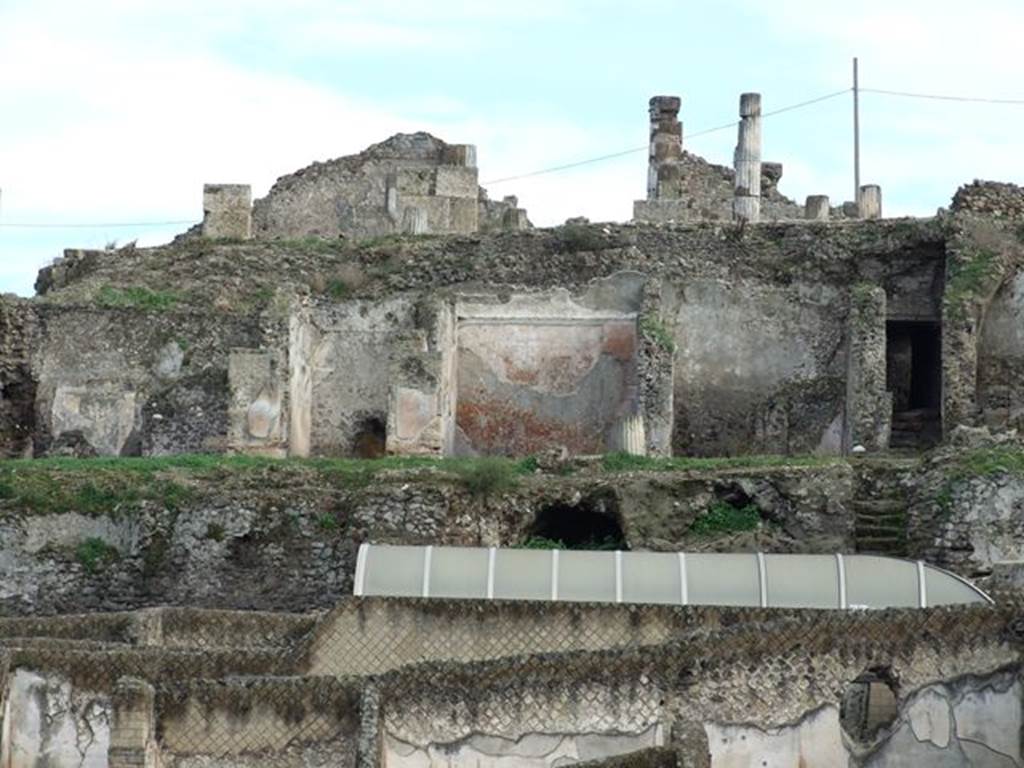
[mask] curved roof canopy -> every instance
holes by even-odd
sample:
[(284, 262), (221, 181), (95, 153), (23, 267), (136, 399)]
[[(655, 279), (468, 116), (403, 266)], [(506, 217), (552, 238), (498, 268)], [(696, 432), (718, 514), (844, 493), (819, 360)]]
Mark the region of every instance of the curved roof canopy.
[(987, 595), (967, 581), (951, 573), (920, 562), (870, 555), (807, 555), (629, 552), (375, 545), (362, 544), (358, 553), (354, 595), (479, 599), (490, 599), (837, 609), (906, 607), (917, 608), (969, 603), (992, 603)]

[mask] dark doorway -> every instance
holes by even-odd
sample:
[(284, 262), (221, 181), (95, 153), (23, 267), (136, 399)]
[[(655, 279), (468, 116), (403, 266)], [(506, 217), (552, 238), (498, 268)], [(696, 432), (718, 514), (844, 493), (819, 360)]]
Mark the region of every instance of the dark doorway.
[(887, 325), (887, 390), (893, 394), (893, 417), (890, 447), (900, 449), (925, 449), (941, 441), (941, 326), (938, 322), (918, 321), (889, 321)]
[(529, 547), (592, 550), (627, 550), (628, 546), (618, 518), (617, 504), (614, 498), (597, 494), (582, 499), (575, 503), (558, 502), (542, 507), (529, 531), (525, 545)]
[(386, 454), (386, 424), (383, 418), (376, 416), (370, 416), (361, 420), (357, 425), (353, 441), (352, 454), (358, 458), (380, 458)]
[(871, 746), (877, 739), (879, 735), (889, 729), (899, 715), (895, 681), (889, 669), (877, 669), (867, 671), (851, 682), (843, 692), (840, 708), (840, 724), (847, 735), (861, 747)]

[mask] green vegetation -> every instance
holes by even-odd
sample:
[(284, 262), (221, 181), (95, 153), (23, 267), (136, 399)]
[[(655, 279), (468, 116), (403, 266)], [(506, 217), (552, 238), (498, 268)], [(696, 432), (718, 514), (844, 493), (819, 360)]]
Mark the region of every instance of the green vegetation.
[(964, 318), (970, 304), (992, 276), (997, 266), (997, 254), (989, 249), (981, 248), (976, 251), (965, 254), (960, 258), (951, 260), (944, 295), (944, 300), (954, 318)]
[(323, 531), (328, 533), (335, 531), (339, 528), (339, 523), (337, 517), (333, 514), (326, 512), (317, 517), (317, 526)]
[(851, 297), (854, 304), (859, 307), (865, 309), (869, 309), (873, 302), (875, 294), (876, 285), (871, 283), (862, 282), (854, 285), (851, 291)]
[(654, 313), (648, 313), (641, 317), (639, 323), (639, 327), (642, 334), (650, 339), (659, 347), (665, 351), (671, 353), (675, 351), (675, 342), (670, 331), (660, 319)]
[(517, 484), (519, 475), (523, 474), (523, 467), (522, 463), (499, 457), (486, 457), (456, 466), (456, 472), (466, 487), (473, 495), (485, 497), (495, 493), (499, 493), (510, 489)]
[[(484, 497), (510, 490), (538, 469), (537, 459), (482, 458), (384, 457), (376, 459), (320, 458), (272, 458), (259, 456), (186, 454), (160, 457), (19, 459), (0, 461), (0, 508), (43, 514), (73, 511), (92, 516), (106, 515), (116, 517), (134, 514), (143, 504), (156, 504), (173, 511), (185, 507), (196, 495), (199, 483), (258, 483), (268, 487), (286, 487), (291, 484), (323, 484), (344, 487), (364, 487), (380, 474), (394, 471), (419, 472), (461, 484), (475, 496)], [(843, 459), (817, 456), (751, 456), (708, 458), (679, 457), (651, 458), (619, 453), (606, 455), (593, 469), (606, 472), (711, 470), (792, 466), (825, 466)], [(1024, 456), (1006, 449), (975, 453), (964, 459), (971, 474), (991, 472), (1001, 467), (1024, 472)], [(567, 465), (563, 473), (568, 473), (575, 465)]]
[(192, 497), (193, 490), (172, 478), (155, 476), (154, 472), (131, 465), (131, 459), (45, 459), (41, 460), (19, 460), (0, 462), (0, 500), (9, 506), (42, 513), (73, 511), (86, 515), (116, 515), (122, 510), (132, 508), (145, 501), (156, 502), (170, 509), (177, 509)]
[(100, 572), (104, 567), (118, 560), (120, 556), (117, 549), (99, 537), (90, 537), (79, 543), (75, 550), (76, 559), (88, 573), (93, 574)]
[(638, 471), (685, 471), (690, 470), (703, 471), (734, 468), (759, 468), (781, 466), (827, 466), (842, 461), (839, 457), (810, 455), (798, 456), (768, 455), (747, 455), (731, 457), (645, 457), (620, 452), (605, 455), (602, 460), (602, 469), (611, 472)]
[(327, 286), (327, 293), (334, 299), (341, 300), (347, 297), (350, 292), (350, 288), (345, 281), (336, 278), (331, 280)]
[(573, 545), (568, 545), (561, 540), (535, 535), (526, 540), (520, 548), (543, 550), (575, 550), (598, 551), (612, 551), (626, 549), (624, 542), (611, 537), (600, 540), (589, 540)]
[(207, 525), (207, 528), (205, 538), (216, 542), (220, 542), (224, 540), (226, 533), (224, 525), (216, 522), (212, 522)]
[(526, 549), (549, 550), (557, 549), (562, 550), (566, 549), (565, 543), (560, 540), (547, 538), (542, 536), (532, 536), (525, 542), (521, 546)]
[(261, 305), (269, 303), (274, 296), (274, 289), (268, 286), (260, 286), (252, 295), (252, 299), (256, 304)]
[(428, 238), (431, 236), (426, 234), (420, 235), (390, 234), (361, 239), (354, 244), (357, 250), (378, 248), (386, 246), (393, 246), (402, 243), (406, 238), (414, 237), (418, 239)]
[(953, 473), (953, 477), (957, 479), (972, 477), (989, 477), (1001, 474), (1016, 476), (1024, 476), (1024, 450), (1014, 447), (997, 446), (976, 449), (961, 455), (957, 460), (957, 467)]
[(116, 288), (108, 285), (100, 288), (96, 298), (97, 303), (101, 306), (109, 308), (126, 308), (150, 310), (154, 311), (172, 309), (182, 298), (180, 294), (171, 290), (162, 290), (156, 291), (143, 287), (132, 287)]
[(761, 520), (757, 505), (749, 504), (741, 508), (737, 508), (727, 502), (719, 500), (713, 503), (706, 512), (696, 519), (690, 528), (690, 532), (703, 536), (754, 530), (760, 525)]

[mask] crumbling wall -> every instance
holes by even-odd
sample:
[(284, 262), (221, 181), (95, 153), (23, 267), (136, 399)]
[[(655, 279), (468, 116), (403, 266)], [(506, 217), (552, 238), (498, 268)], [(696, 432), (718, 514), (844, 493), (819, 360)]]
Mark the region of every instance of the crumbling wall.
[(11, 675), (10, 688), (3, 725), (4, 732), (0, 741), (0, 763), (7, 768), (107, 768), (107, 753), (110, 741), (110, 696), (79, 689), (62, 675), (16, 668)]
[(160, 688), (156, 702), (156, 715), (159, 728), (162, 764), (174, 768), (190, 768), (215, 764), (218, 768), (283, 766), (298, 768), (309, 765), (328, 764), (351, 768), (355, 767), (357, 732), (360, 719), (358, 686), (331, 679), (281, 677), (222, 681), (197, 681)]
[(31, 351), (31, 368), (38, 382), (35, 393), (36, 453), (47, 453), (66, 436), (76, 439), (74, 451), (101, 455), (129, 455), (224, 451), (228, 430), (228, 350), (233, 347), (262, 347), (264, 332), (258, 317), (205, 315), (169, 311), (47, 306), (40, 308), (38, 342)]
[(423, 348), (427, 346), (428, 330), (424, 328), (413, 297), (401, 296), (382, 302), (354, 301), (322, 305), (310, 309), (301, 331), (307, 349), (298, 353), (308, 360), (309, 436), (309, 452), (318, 455), (352, 455), (357, 453), (359, 435), (375, 422), (383, 429), (388, 419), (390, 389), (393, 383), (393, 371), (409, 348)]
[(398, 134), (360, 153), (313, 165), (277, 180), (267, 196), (256, 201), (253, 208), (253, 234), (258, 238), (344, 237), (358, 239), (379, 237), (399, 233), (470, 233), (478, 231), (481, 206), (474, 147), (470, 145), (450, 145), (426, 133)]
[(950, 209), (956, 213), (968, 213), (986, 216), (996, 219), (1010, 219), (1019, 220), (1024, 219), (1024, 189), (1016, 184), (982, 180), (976, 180), (960, 187), (954, 195)]
[(855, 750), (851, 765), (866, 768), (883, 768), (896, 765), (940, 765), (952, 768), (987, 765), (1020, 765), (1022, 760), (1021, 737), (1023, 687), (1018, 668), (985, 675), (969, 675), (921, 687), (902, 703), (897, 720), (888, 730), (882, 743), (865, 750)]
[(978, 343), (978, 403), (984, 423), (992, 427), (1011, 426), (1024, 426), (1024, 268), (1005, 281), (989, 306), (981, 330), (981, 337)]
[(846, 340), (841, 316), (836, 313), (839, 292), (831, 286), (806, 284), (785, 287), (756, 280), (693, 280), (666, 291), (665, 303), (671, 308), (671, 332), (675, 350), (675, 417), (673, 452), (694, 455), (730, 455), (741, 453), (839, 451), (845, 376), (840, 352)]
[[(674, 746), (681, 764), (710, 766), (761, 765), (894, 765), (912, 762), (923, 755), (940, 757), (952, 765), (974, 765), (979, 755), (1014, 756), (1018, 752), (1021, 715), (1018, 675), (1019, 651), (1001, 637), (1003, 622), (1012, 621), (1012, 610), (997, 617), (987, 608), (966, 610), (836, 614), (815, 612), (778, 619), (778, 623), (745, 623), (660, 646), (609, 651), (512, 657), (473, 664), (434, 663), (404, 668), (381, 677), (381, 726), (386, 764), (447, 754), (460, 761), (494, 764), (507, 757), (539, 763), (547, 756), (591, 759), (663, 744)], [(900, 706), (894, 725), (870, 745), (856, 743), (842, 729), (838, 710), (846, 687), (869, 668), (884, 668), (897, 681)], [(956, 735), (943, 744), (941, 710), (921, 701), (939, 692), (948, 704)], [(591, 742), (578, 739), (580, 732), (602, 737)], [(991, 722), (981, 722), (985, 711), (991, 712)], [(940, 743), (946, 752), (930, 751)]]
[(0, 458), (31, 456), (36, 432), (35, 405), (37, 382), (31, 363), (32, 350), (38, 344), (35, 310), (29, 303), (6, 296), (0, 296)]
[[(686, 150), (679, 159), (679, 179), (672, 196), (634, 202), (634, 221), (650, 223), (715, 221), (731, 221), (733, 217), (733, 202), (735, 194), (735, 169), (714, 164)], [(799, 220), (804, 218), (803, 206), (781, 194), (777, 188), (783, 172), (782, 164), (766, 162), (761, 165), (761, 221)]]
[(513, 295), (508, 301), (493, 303), (464, 297), (457, 305), (457, 373), (455, 454), (525, 455), (562, 446), (572, 454), (592, 454), (623, 449), (623, 420), (638, 414), (637, 346), (637, 314), (642, 275), (626, 275), (591, 288), (590, 295), (575, 300), (565, 291), (536, 295)]

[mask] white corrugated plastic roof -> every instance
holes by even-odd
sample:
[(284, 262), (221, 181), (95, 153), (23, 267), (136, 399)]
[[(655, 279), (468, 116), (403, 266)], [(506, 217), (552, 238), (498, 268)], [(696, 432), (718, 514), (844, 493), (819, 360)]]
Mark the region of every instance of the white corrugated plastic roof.
[(922, 562), (870, 555), (810, 555), (628, 552), (383, 545), (362, 544), (358, 552), (354, 595), (418, 597), (457, 599), (490, 599), (837, 609), (908, 607), (912, 608), (991, 602), (990, 598), (964, 578)]

